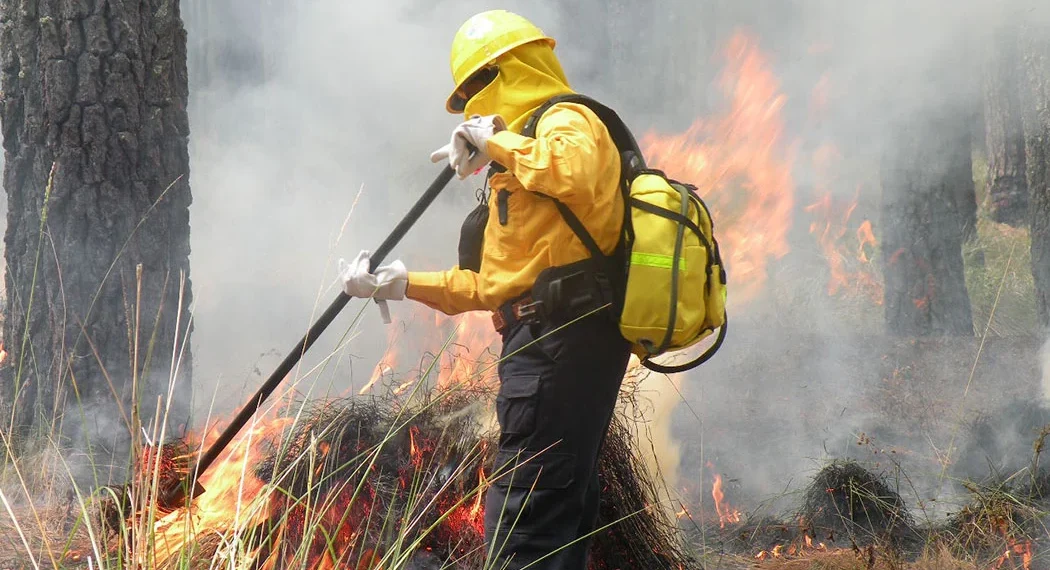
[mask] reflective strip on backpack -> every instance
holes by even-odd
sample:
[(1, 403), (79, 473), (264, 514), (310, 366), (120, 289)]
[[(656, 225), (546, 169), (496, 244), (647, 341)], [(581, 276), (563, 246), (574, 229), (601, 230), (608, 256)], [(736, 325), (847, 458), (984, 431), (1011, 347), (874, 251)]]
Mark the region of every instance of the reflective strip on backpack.
[[(672, 269), (674, 261), (674, 256), (665, 254), (648, 253), (633, 251), (631, 254), (631, 264), (664, 269)], [(685, 271), (687, 267), (685, 258), (679, 259), (679, 271)]]

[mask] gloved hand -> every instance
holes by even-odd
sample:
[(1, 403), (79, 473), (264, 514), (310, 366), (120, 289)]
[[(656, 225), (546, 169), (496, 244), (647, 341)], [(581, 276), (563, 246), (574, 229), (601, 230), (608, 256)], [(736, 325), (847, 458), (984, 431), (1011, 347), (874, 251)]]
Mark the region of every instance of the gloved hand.
[(388, 265), (382, 265), (377, 268), (374, 274), (369, 272), (370, 258), (370, 252), (363, 249), (353, 261), (348, 264), (343, 259), (339, 259), (339, 271), (343, 284), (344, 292), (351, 297), (362, 298), (373, 298), (379, 307), (383, 321), (388, 324), (391, 322), (387, 300), (403, 300), (407, 289), (408, 279), (408, 273), (406, 268), (400, 260), (395, 261)]
[[(435, 163), (447, 159), (451, 167), (455, 169), (459, 178), (463, 179), (488, 164), (491, 160), (486, 151), (487, 141), (496, 133), (506, 129), (505, 121), (498, 115), (491, 115), (487, 116), (473, 115), (471, 119), (462, 123), (453, 130), (450, 143), (431, 153), (431, 161)], [(477, 149), (472, 157), (468, 143)]]

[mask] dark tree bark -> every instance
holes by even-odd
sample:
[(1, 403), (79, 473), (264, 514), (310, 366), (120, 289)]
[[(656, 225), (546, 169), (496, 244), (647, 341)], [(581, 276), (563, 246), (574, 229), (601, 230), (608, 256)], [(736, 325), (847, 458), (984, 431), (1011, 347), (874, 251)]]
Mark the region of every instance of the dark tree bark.
[(189, 208), (186, 38), (177, 0), (0, 0), (0, 71), (2, 75), (2, 122), (6, 162), (3, 179), (9, 206), (5, 242), (7, 301), (3, 331), (10, 355), (2, 373), (3, 428), (50, 427), (53, 420), (80, 446), (88, 436), (114, 437), (128, 426), (133, 375), (137, 376), (143, 415), (147, 419), (166, 393), (173, 352), (179, 353), (173, 427), (186, 420), (191, 362), (189, 352)]
[(1027, 88), (1023, 90), (1025, 146), (1027, 173), (1027, 183), (1030, 191), (1029, 216), (1031, 243), (1031, 268), (1034, 279), (1036, 307), (1038, 322), (1050, 331), (1050, 34), (1050, 26), (1039, 26), (1027, 25), (1022, 33), (1026, 82)]
[(990, 215), (993, 220), (1014, 226), (1025, 225), (1028, 220), (1028, 191), (1026, 177), (1024, 132), (1022, 127), (1021, 104), (1022, 73), (1015, 29), (1006, 29), (996, 35), (984, 77), (984, 103), (985, 137), (989, 165), (988, 200)]
[(973, 190), (970, 150), (970, 114), (950, 109), (928, 109), (919, 116), (910, 117), (896, 129), (891, 144), (884, 154), (882, 168), (883, 203), (881, 212), (883, 264), (885, 280), (885, 315), (887, 330), (891, 334), (917, 336), (941, 334), (958, 335), (973, 335), (972, 311), (965, 283), (962, 249)]

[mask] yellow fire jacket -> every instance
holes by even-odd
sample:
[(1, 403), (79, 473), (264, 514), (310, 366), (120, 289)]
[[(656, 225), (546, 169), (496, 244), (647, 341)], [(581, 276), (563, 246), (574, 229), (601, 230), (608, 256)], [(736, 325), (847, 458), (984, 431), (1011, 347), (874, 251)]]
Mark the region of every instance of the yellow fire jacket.
[[(508, 170), (490, 177), (489, 219), (485, 231), (480, 274), (456, 267), (442, 272), (410, 272), (406, 296), (449, 315), (474, 310), (493, 310), (506, 301), (530, 289), (538, 274), (547, 267), (564, 265), (587, 257), (589, 252), (564, 221), (552, 201), (535, 193), (543, 193), (561, 200), (575, 213), (605, 253), (611, 253), (617, 243), (622, 227), (624, 205), (619, 190), (620, 168), (619, 153), (606, 128), (592, 111), (579, 104), (561, 103), (552, 107), (537, 124), (536, 138), (528, 138), (509, 130), (495, 134), (487, 143), (488, 156)], [(501, 220), (498, 203), (499, 190), (508, 190), (505, 218)]]

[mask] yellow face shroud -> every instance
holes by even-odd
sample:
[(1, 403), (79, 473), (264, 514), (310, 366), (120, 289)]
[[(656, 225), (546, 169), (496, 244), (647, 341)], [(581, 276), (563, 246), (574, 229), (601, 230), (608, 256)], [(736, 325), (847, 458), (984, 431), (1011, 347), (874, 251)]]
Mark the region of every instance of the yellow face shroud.
[(518, 46), (497, 58), (494, 63), (499, 69), (495, 79), (468, 101), (464, 109), (464, 117), (498, 114), (506, 121), (509, 131), (520, 132), (530, 114), (550, 98), (560, 94), (573, 93), (559, 62), (550, 46), (542, 42), (533, 42)]

